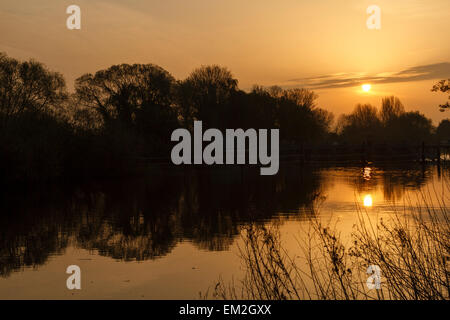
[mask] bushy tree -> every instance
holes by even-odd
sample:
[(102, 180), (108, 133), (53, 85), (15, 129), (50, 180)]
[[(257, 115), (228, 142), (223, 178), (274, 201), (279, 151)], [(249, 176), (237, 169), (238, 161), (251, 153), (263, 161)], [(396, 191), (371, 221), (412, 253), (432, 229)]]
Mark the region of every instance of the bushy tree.
[(33, 60), (27, 61), (20, 61), (0, 53), (0, 181), (17, 180), (37, 180), (58, 177), (63, 171), (63, 165), (66, 158), (66, 152), (71, 136), (71, 128), (62, 118), (58, 118), (56, 112), (67, 97), (65, 82), (63, 78), (59, 73), (50, 71), (42, 64)]
[(221, 127), (221, 117), (225, 111), (224, 109), (230, 105), (230, 101), (232, 94), (236, 92), (238, 88), (238, 81), (234, 78), (232, 74), (228, 69), (215, 65), (203, 66), (194, 70), (187, 78), (179, 83), (178, 94), (178, 102), (184, 122), (187, 127), (191, 126), (194, 120), (202, 120), (205, 127)]
[[(449, 94), (448, 99), (450, 99), (450, 79), (446, 80), (442, 80), (433, 86), (432, 91), (435, 92), (440, 92), (444, 93)], [(447, 102), (439, 106), (440, 107), (440, 111), (443, 112), (448, 109), (450, 108), (450, 106), (449, 102)]]
[(446, 119), (442, 120), (437, 128), (436, 133), (439, 139), (444, 140), (450, 140), (450, 119)]
[(49, 70), (42, 64), (36, 61), (32, 60), (22, 62), (13, 58), (9, 57), (5, 53), (0, 53), (0, 116), (4, 121), (12, 116), (27, 112), (33, 112), (50, 111), (63, 101), (67, 96), (65, 81), (61, 74)]
[(405, 111), (404, 107), (399, 98), (398, 98), (394, 96), (389, 96), (391, 97), (386, 97), (382, 99), (382, 106), (380, 112), (380, 118), (381, 122), (385, 125), (388, 125), (390, 121), (391, 121), (397, 118), (402, 115)]
[(148, 143), (158, 142), (165, 145), (170, 138), (171, 131), (178, 126), (177, 113), (174, 96), (175, 80), (167, 71), (153, 64), (121, 64), (96, 72), (95, 75), (86, 74), (77, 79), (75, 83), (76, 95), (80, 103), (87, 107), (95, 110), (101, 115), (103, 122), (107, 129), (112, 127), (116, 130), (128, 131), (139, 135), (146, 139)]
[(370, 142), (374, 140), (379, 135), (381, 128), (381, 123), (378, 117), (378, 113), (377, 108), (369, 104), (358, 104), (351, 114), (341, 116), (338, 126), (340, 134), (345, 140), (358, 143), (367, 141)]
[(341, 116), (338, 122), (338, 132), (344, 141), (361, 143), (362, 142), (389, 143), (394, 144), (410, 143), (415, 144), (430, 140), (434, 130), (432, 121), (419, 112), (405, 112), (405, 108), (401, 102), (397, 97), (392, 96), (383, 98), (381, 108), (379, 113), (375, 106), (367, 105), (357, 105), (351, 114)]
[(412, 144), (417, 144), (423, 141), (429, 141), (433, 132), (433, 127), (431, 119), (429, 119), (424, 115), (417, 111), (413, 112), (406, 112), (401, 115), (393, 121), (390, 127), (390, 134), (388, 142), (392, 142), (397, 143), (406, 142)]
[[(277, 86), (273, 86), (265, 90), (265, 95), (271, 98), (274, 105), (273, 109), (275, 113), (273, 125), (280, 129), (280, 134), (282, 139), (287, 141), (302, 142), (310, 142), (319, 140), (325, 137), (329, 131), (333, 118), (333, 114), (317, 107), (316, 102), (318, 95), (310, 90), (302, 88), (286, 89)], [(259, 89), (259, 95), (264, 93)]]

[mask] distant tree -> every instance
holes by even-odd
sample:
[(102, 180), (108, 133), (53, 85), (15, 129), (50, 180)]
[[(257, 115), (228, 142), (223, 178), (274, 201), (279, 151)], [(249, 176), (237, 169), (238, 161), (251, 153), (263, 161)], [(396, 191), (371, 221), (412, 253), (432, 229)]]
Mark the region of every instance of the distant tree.
[(270, 94), (267, 90), (260, 86), (254, 86), (252, 90), (249, 95), (249, 105), (252, 110), (252, 117), (255, 122), (255, 128), (277, 128), (277, 101)]
[(49, 71), (43, 64), (33, 60), (23, 62), (0, 53), (0, 183), (10, 179), (14, 181), (27, 180), (44, 180), (56, 177), (62, 174), (65, 160), (71, 147), (72, 135), (71, 129), (57, 111), (62, 108), (62, 104), (66, 101), (67, 93), (64, 78), (58, 73)]
[(192, 120), (202, 120), (205, 127), (220, 127), (220, 120), (223, 109), (230, 105), (230, 99), (232, 94), (237, 90), (238, 80), (234, 78), (232, 74), (228, 69), (215, 65), (203, 66), (194, 70), (185, 80), (179, 83), (178, 103), (186, 126), (192, 125)]
[(439, 139), (446, 140), (450, 140), (450, 119), (446, 119), (442, 120), (437, 128), (436, 133)]
[(95, 75), (86, 74), (77, 79), (75, 83), (76, 95), (81, 103), (88, 108), (92, 108), (100, 114), (106, 126), (119, 122), (124, 127), (131, 128), (142, 134), (156, 136), (160, 138), (167, 138), (168, 133), (177, 125), (177, 116), (173, 98), (175, 79), (165, 70), (158, 66), (151, 64), (121, 64), (96, 72)]
[(278, 86), (272, 86), (265, 90), (272, 98), (278, 99), (284, 99), (291, 102), (300, 107), (307, 108), (311, 110), (316, 107), (316, 102), (318, 95), (314, 92), (310, 90), (303, 88), (284, 89)]
[(380, 119), (384, 125), (387, 125), (392, 120), (397, 118), (402, 115), (405, 111), (404, 107), (400, 100), (396, 97), (394, 96), (390, 96), (392, 97), (386, 97), (382, 99), (382, 107), (380, 111)]
[(334, 121), (335, 117), (333, 113), (327, 110), (320, 108), (315, 108), (313, 111), (314, 117), (315, 117), (318, 128), (318, 132), (323, 136), (330, 132)]
[(276, 100), (270, 96), (268, 92), (262, 87), (255, 86), (251, 92), (247, 93), (243, 91), (237, 91), (232, 94), (229, 106), (227, 106), (223, 116), (224, 123), (227, 128), (276, 128), (277, 105)]
[(372, 129), (379, 125), (379, 121), (376, 107), (369, 104), (358, 104), (355, 108), (353, 112), (349, 115), (350, 125), (362, 129)]
[(399, 133), (401, 134), (398, 129), (399, 121), (395, 121), (405, 114), (405, 110), (403, 105), (399, 99), (393, 96), (390, 97), (386, 97), (382, 99), (382, 106), (379, 115), (380, 120), (383, 127), (383, 130), (379, 133), (380, 137), (379, 138), (386, 142), (391, 142), (397, 138)]
[(53, 108), (57, 107), (60, 102), (67, 98), (67, 93), (64, 79), (60, 73), (50, 71), (42, 64), (33, 60), (23, 62), (9, 57), (5, 53), (0, 53), (0, 115), (3, 119), (7, 119), (12, 116), (20, 114), (24, 112), (34, 112), (49, 111)]
[(294, 101), (282, 98), (278, 100), (277, 116), (276, 121), (279, 126), (281, 139), (291, 141), (301, 142), (302, 141), (310, 141), (314, 136), (312, 133), (312, 124), (314, 120), (312, 112), (308, 109), (300, 107)]
[(285, 93), (285, 91), (280, 87), (275, 85), (270, 87), (266, 90), (269, 94), (272, 97), (278, 99), (282, 97)]
[(342, 137), (349, 141), (358, 142), (371, 141), (379, 136), (381, 125), (376, 107), (369, 104), (358, 104), (351, 114), (341, 116), (338, 123), (338, 130)]
[[(448, 99), (450, 99), (450, 79), (446, 80), (442, 80), (433, 86), (432, 91), (435, 92), (439, 92), (439, 91), (443, 93), (449, 94)], [(449, 102), (446, 102), (446, 103), (439, 106), (441, 112), (444, 112), (445, 110), (450, 108), (450, 106)]]
[(311, 110), (315, 108), (316, 106), (316, 100), (319, 96), (314, 92), (310, 90), (302, 88), (295, 88), (293, 89), (285, 90), (283, 96), (288, 100), (293, 102), (298, 106), (310, 109)]
[(419, 112), (418, 111), (414, 112), (408, 112), (404, 113), (400, 116), (394, 120), (393, 119), (389, 140), (393, 142), (408, 142), (417, 144), (418, 143), (429, 140), (433, 132), (433, 128), (432, 121)]
[(272, 98), (275, 99), (277, 114), (275, 122), (280, 129), (281, 137), (286, 140), (301, 142), (307, 142), (322, 139), (328, 132), (333, 118), (332, 114), (316, 107), (317, 94), (310, 90), (302, 88), (289, 89), (285, 90), (277, 86), (272, 86), (267, 91)]

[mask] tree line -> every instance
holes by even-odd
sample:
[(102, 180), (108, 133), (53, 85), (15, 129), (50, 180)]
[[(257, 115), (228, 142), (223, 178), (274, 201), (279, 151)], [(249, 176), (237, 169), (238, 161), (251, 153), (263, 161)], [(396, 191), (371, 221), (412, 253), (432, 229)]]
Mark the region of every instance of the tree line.
[(167, 70), (152, 64), (119, 64), (92, 74), (85, 74), (75, 80), (75, 92), (69, 92), (64, 78), (60, 73), (49, 70), (45, 65), (34, 60), (20, 61), (0, 52), (0, 176), (3, 181), (16, 180), (44, 180), (61, 177), (86, 176), (109, 176), (122, 173), (130, 169), (130, 159), (141, 157), (164, 157), (170, 153), (170, 136), (173, 130), (180, 127), (192, 129), (194, 120), (202, 120), (204, 128), (232, 128), (279, 128), (281, 144), (312, 144), (328, 142), (360, 143), (364, 141), (383, 141), (399, 143), (415, 142), (419, 140), (450, 139), (450, 121), (444, 120), (436, 130), (430, 120), (418, 112), (406, 112), (400, 101), (395, 97), (383, 98), (381, 110), (369, 105), (358, 105), (352, 113), (342, 116), (335, 121), (333, 114), (317, 105), (317, 93), (304, 88), (284, 89), (278, 86), (264, 87), (256, 85), (249, 91), (239, 90), (238, 81), (228, 69), (216, 65), (202, 66), (192, 71), (185, 80), (176, 80)]

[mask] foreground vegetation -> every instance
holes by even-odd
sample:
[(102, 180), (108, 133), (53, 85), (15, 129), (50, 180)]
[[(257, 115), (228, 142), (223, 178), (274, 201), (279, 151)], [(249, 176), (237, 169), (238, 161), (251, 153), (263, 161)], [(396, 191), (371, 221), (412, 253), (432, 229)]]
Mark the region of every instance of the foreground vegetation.
[[(203, 297), (219, 299), (259, 299), (263, 300), (308, 299), (337, 299), (354, 300), (359, 299), (432, 300), (448, 300), (450, 296), (450, 278), (449, 274), (450, 248), (450, 223), (448, 215), (448, 207), (445, 202), (450, 186), (446, 180), (445, 191), (439, 198), (439, 204), (432, 206), (429, 194), (421, 193), (418, 197), (419, 205), (413, 206), (413, 212), (394, 211), (387, 220), (375, 220), (366, 211), (359, 208), (357, 212), (358, 219), (351, 237), (351, 244), (347, 244), (336, 228), (325, 225), (314, 214), (310, 221), (312, 228), (299, 237), (299, 250), (303, 253), (294, 255), (283, 246), (278, 228), (253, 225), (246, 227), (243, 234), (243, 244), (240, 249), (245, 275), (242, 280), (229, 283), (219, 280), (213, 289), (206, 292)], [(378, 265), (381, 271), (381, 289), (368, 289), (366, 280), (369, 276), (366, 272), (369, 265)]]

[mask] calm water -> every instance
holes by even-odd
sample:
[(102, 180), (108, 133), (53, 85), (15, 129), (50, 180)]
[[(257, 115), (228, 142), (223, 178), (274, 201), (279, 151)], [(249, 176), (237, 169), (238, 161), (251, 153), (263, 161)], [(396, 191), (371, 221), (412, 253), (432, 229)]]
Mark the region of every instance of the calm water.
[[(16, 298), (35, 299), (120, 298), (143, 299), (191, 299), (206, 291), (220, 276), (225, 280), (242, 276), (241, 263), (238, 256), (241, 228), (246, 224), (254, 222), (280, 225), (286, 247), (293, 252), (298, 249), (296, 236), (312, 215), (338, 220), (342, 232), (349, 232), (355, 220), (356, 207), (360, 206), (375, 216), (390, 215), (396, 208), (407, 214), (409, 209), (417, 205), (417, 195), (427, 195), (435, 206), (439, 205), (437, 198), (449, 200), (444, 191), (448, 169), (402, 164), (400, 168), (367, 166), (363, 167), (301, 168), (294, 165), (282, 167), (276, 177), (261, 177), (258, 170), (225, 169), (195, 171), (166, 169), (139, 179), (105, 181), (74, 186), (47, 187), (36, 190), (2, 194), (0, 208), (0, 299)], [(69, 291), (66, 287), (66, 268), (70, 265), (79, 265), (82, 273), (82, 290)]]

